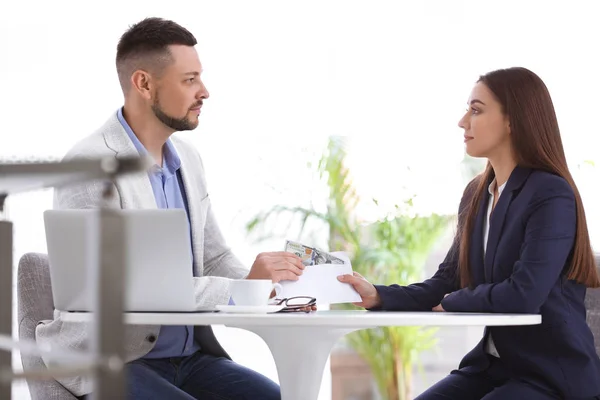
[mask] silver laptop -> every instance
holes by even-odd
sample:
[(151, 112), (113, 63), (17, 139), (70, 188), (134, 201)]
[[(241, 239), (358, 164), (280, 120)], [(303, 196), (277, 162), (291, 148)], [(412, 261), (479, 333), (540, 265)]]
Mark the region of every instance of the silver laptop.
[[(124, 311), (133, 312), (161, 312), (194, 311), (195, 303), (191, 246), (186, 213), (181, 209), (155, 209), (151, 210), (119, 210), (125, 219), (125, 234), (128, 245), (127, 264), (124, 276), (125, 280)], [(44, 212), (44, 219), (54, 305), (56, 309), (63, 311), (93, 311), (92, 285), (97, 284), (92, 279), (91, 271), (98, 259), (99, 243), (99, 210), (89, 210), (49, 210)]]

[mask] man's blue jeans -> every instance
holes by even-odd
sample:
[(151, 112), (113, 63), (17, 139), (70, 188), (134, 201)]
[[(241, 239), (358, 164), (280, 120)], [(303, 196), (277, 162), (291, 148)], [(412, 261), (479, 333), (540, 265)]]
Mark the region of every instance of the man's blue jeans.
[(195, 399), (210, 400), (277, 400), (281, 398), (279, 386), (275, 382), (252, 370), (235, 363), (228, 359), (215, 357), (201, 352), (197, 352), (191, 356), (161, 359), (140, 359), (127, 364), (128, 382), (128, 400), (191, 400)]

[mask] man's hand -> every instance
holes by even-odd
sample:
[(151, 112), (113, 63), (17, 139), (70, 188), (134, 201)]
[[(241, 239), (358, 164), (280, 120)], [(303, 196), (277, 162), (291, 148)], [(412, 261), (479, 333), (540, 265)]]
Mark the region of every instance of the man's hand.
[(354, 271), (353, 275), (346, 274), (338, 276), (338, 281), (351, 284), (361, 297), (362, 301), (363, 302), (353, 303), (354, 305), (365, 308), (373, 308), (381, 305), (381, 299), (377, 291), (374, 286), (358, 273)]
[[(437, 312), (445, 312), (445, 310), (442, 306), (440, 302), (440, 304), (436, 306), (432, 309), (432, 311)], [(448, 296), (450, 294), (446, 294), (444, 297), (444, 298)]]
[(296, 281), (303, 271), (305, 267), (302, 263), (301, 258), (290, 252), (274, 252), (260, 253), (257, 257), (246, 279), (269, 279), (276, 283), (285, 280), (289, 280)]

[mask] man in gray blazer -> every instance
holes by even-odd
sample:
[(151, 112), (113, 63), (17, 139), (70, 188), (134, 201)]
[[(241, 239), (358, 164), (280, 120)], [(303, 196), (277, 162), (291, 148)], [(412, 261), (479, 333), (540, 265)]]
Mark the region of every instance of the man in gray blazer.
[[(286, 252), (264, 253), (259, 255), (250, 269), (246, 269), (226, 245), (212, 210), (201, 158), (195, 148), (178, 138), (170, 137), (174, 132), (196, 129), (203, 102), (210, 96), (201, 79), (202, 66), (195, 48), (196, 40), (190, 32), (174, 22), (157, 18), (148, 18), (132, 26), (121, 38), (117, 48), (116, 65), (125, 100), (124, 106), (116, 111), (101, 128), (75, 145), (67, 155), (66, 159), (107, 156), (122, 157), (148, 155), (156, 162), (149, 172), (117, 179), (111, 206), (124, 209), (181, 208), (187, 210), (192, 246), (196, 298), (199, 306), (211, 306), (229, 303), (231, 279), (249, 279), (296, 280), (304, 268), (299, 257)], [(173, 326), (127, 326), (124, 346), (128, 365), (128, 388), (131, 399), (279, 399), (280, 393), (278, 385), (258, 373), (233, 362), (217, 341), (210, 327)], [(53, 321), (43, 321), (37, 326), (36, 335), (39, 343), (57, 348), (81, 349), (87, 346), (89, 331), (84, 323), (63, 322), (57, 312)], [(56, 190), (55, 207), (64, 209), (101, 207), (103, 183), (95, 182)], [(91, 392), (90, 382), (86, 377), (58, 378), (61, 383), (80, 398)]]

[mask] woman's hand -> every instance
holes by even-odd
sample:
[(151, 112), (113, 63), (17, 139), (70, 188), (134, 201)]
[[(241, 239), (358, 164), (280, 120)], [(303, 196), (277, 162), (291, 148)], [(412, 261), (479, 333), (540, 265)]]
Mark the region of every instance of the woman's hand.
[(381, 306), (381, 299), (374, 285), (367, 281), (366, 279), (356, 272), (352, 275), (348, 274), (338, 276), (339, 282), (347, 283), (353, 286), (360, 296), (362, 300), (362, 302), (353, 303), (354, 305), (365, 308), (373, 308)]
[[(441, 302), (440, 304), (433, 308), (432, 311), (437, 312), (445, 312), (445, 309), (442, 307)], [(450, 294), (446, 294), (444, 297), (444, 298), (448, 296)]]

